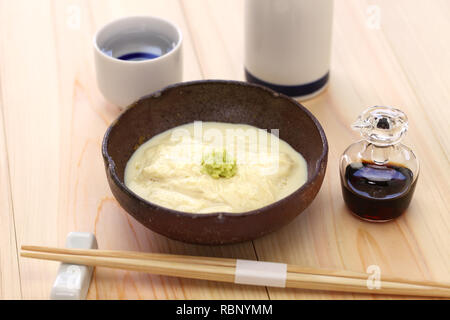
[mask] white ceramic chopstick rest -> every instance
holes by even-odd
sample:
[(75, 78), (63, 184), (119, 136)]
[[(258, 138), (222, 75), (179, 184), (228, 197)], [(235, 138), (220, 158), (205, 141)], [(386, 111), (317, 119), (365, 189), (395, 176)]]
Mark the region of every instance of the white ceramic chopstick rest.
[[(55, 300), (83, 300), (86, 298), (90, 283), (93, 269), (93, 267), (81, 265), (62, 263), (59, 268), (57, 276), (51, 291), (50, 299)], [(98, 249), (96, 238), (93, 233), (77, 232), (70, 232), (66, 239), (66, 247), (76, 249)]]

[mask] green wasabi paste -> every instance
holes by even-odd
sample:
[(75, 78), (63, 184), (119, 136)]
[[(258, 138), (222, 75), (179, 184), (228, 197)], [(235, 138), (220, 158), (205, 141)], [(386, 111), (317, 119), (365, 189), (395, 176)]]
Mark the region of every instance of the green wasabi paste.
[(236, 159), (232, 159), (228, 153), (224, 149), (222, 152), (218, 151), (213, 151), (207, 155), (203, 155), (202, 162), (202, 173), (207, 173), (212, 177), (216, 179), (223, 178), (231, 178), (236, 174), (237, 170)]

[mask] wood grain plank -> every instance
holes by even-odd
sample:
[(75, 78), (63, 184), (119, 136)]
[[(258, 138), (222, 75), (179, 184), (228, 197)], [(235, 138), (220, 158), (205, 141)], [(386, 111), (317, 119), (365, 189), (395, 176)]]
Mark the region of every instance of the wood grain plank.
[[(118, 108), (106, 102), (97, 90), (92, 55), (92, 38), (96, 29), (111, 19), (126, 15), (147, 14), (167, 18), (179, 24), (184, 34), (185, 79), (190, 80), (202, 77), (179, 3), (175, 1), (39, 1), (39, 3), (22, 0), (17, 2), (3, 1), (1, 9), (1, 46), (4, 52), (3, 58), (2, 79), (8, 79), (4, 89), (4, 101), (7, 137), (10, 148), (12, 187), (19, 245), (27, 243), (63, 246), (68, 232), (73, 230), (95, 232), (101, 248), (149, 251), (199, 255), (236, 257), (254, 259), (255, 255), (251, 243), (236, 246), (210, 247), (186, 245), (169, 240), (146, 229), (124, 212), (113, 198), (107, 184), (100, 150), (101, 140), (108, 125), (120, 112)], [(98, 268), (95, 272), (88, 298), (109, 299), (200, 299), (211, 298), (234, 299), (240, 298), (267, 299), (265, 288), (230, 285), (163, 277), (134, 272)], [(57, 263), (22, 259), (20, 263), (24, 298), (47, 299), (56, 272)], [(30, 31), (29, 25), (36, 26)]]
[[(7, 152), (3, 117), (2, 88), (2, 80), (0, 74), (0, 299), (21, 299), (21, 292), (19, 271), (18, 258), (16, 247), (16, 239), (13, 210), (11, 201), (10, 178)], [(1, 59), (2, 53), (0, 48), (0, 70), (1, 68)]]
[[(9, 158), (12, 197), (14, 205), (15, 220), (18, 244), (30, 242), (61, 244), (57, 242), (57, 215), (58, 197), (59, 147), (60, 142), (58, 134), (60, 126), (58, 119), (60, 107), (58, 103), (58, 82), (56, 69), (53, 37), (49, 1), (2, 1), (0, 11), (2, 59), (1, 77), (2, 83), (4, 117)], [(36, 298), (48, 296), (51, 284), (58, 266), (54, 264), (49, 265), (40, 261), (19, 260), (20, 266), (23, 298)]]
[(188, 24), (192, 33), (193, 40), (203, 74), (205, 78), (214, 79), (229, 79), (240, 80), (244, 79), (244, 74), (242, 63), (244, 58), (243, 45), (244, 41), (243, 20), (244, 1), (238, 1), (234, 0), (228, 1), (200, 0), (180, 0), (182, 7), (186, 14)]
[[(422, 32), (423, 40), (412, 34), (403, 32), (404, 26), (396, 20), (396, 13), (391, 13), (391, 1), (335, 1), (332, 69), (329, 88), (321, 96), (303, 103), (321, 122), (327, 134), (330, 147), (328, 168), (323, 187), (313, 204), (292, 223), (281, 230), (254, 242), (260, 260), (287, 262), (313, 267), (338, 268), (366, 272), (368, 265), (378, 265), (384, 275), (400, 275), (411, 278), (448, 281), (450, 235), (448, 195), (449, 181), (441, 178), (443, 172), (449, 174), (446, 143), (449, 137), (447, 111), (442, 111), (443, 116), (436, 129), (428, 130), (435, 125), (430, 116), (439, 110), (428, 111), (423, 104), (426, 100), (421, 95), (437, 93), (427, 102), (437, 104), (441, 110), (447, 100), (448, 90), (440, 90), (445, 83), (438, 84), (434, 90), (429, 90), (441, 78), (449, 79), (447, 69), (430, 77), (423, 77), (425, 65), (410, 73), (411, 64), (420, 62), (423, 57), (417, 54), (407, 60), (408, 64), (398, 56), (411, 54), (407, 49), (421, 46), (422, 40), (428, 45), (433, 45), (433, 39), (424, 40), (427, 36), (432, 38), (433, 26)], [(338, 159), (348, 145), (359, 139), (358, 134), (350, 130), (350, 125), (361, 111), (370, 105), (395, 105), (404, 110), (410, 118), (410, 132), (405, 140), (418, 154), (422, 164), (418, 186), (411, 207), (405, 215), (394, 222), (379, 225), (367, 223), (353, 217), (345, 207), (341, 194), (338, 167)], [(235, 79), (242, 79), (243, 57), (232, 59), (224, 48), (232, 49), (236, 57), (244, 51), (238, 34), (243, 31), (243, 12), (239, 1), (220, 2), (196, 0), (183, 2), (189, 22), (195, 25), (192, 33), (206, 76), (220, 75)], [(297, 299), (330, 298), (348, 299), (357, 298), (367, 299), (376, 297), (359, 295), (277, 289), (269, 288), (270, 297), (274, 299), (291, 298)], [(411, 30), (421, 29), (422, 25), (419, 13), (427, 8), (427, 16), (432, 17), (437, 10), (448, 13), (447, 4), (441, 2), (437, 5), (424, 4), (419, 1), (408, 1), (408, 10), (401, 14), (416, 15), (403, 17)], [(380, 5), (382, 15), (382, 30), (367, 28), (369, 5)], [(436, 41), (435, 47), (428, 51), (438, 52), (426, 59), (438, 69), (443, 60), (442, 41)], [(445, 28), (448, 23), (440, 12), (439, 24)], [(432, 82), (423, 87), (421, 82), (413, 82), (411, 78)], [(393, 44), (398, 39), (401, 44), (407, 42), (407, 46), (399, 45), (393, 49)], [(396, 2), (395, 7), (403, 7)]]
[[(450, 117), (450, 110), (447, 106), (450, 96), (450, 61), (449, 57), (450, 47), (450, 38), (445, 33), (450, 27), (449, 17), (450, 13), (450, 5), (448, 1), (435, 0), (431, 8), (425, 1), (407, 1), (403, 0), (393, 2), (381, 0), (377, 2), (382, 14), (381, 29), (386, 40), (396, 57), (397, 61), (404, 71), (410, 84), (414, 89), (414, 94), (420, 105), (420, 115), (433, 125), (428, 128), (430, 139), (438, 141), (441, 147), (441, 151), (447, 156), (445, 165), (449, 166), (450, 150), (450, 142), (448, 138), (450, 134), (450, 128), (448, 124)], [(420, 127), (420, 121), (416, 124)]]

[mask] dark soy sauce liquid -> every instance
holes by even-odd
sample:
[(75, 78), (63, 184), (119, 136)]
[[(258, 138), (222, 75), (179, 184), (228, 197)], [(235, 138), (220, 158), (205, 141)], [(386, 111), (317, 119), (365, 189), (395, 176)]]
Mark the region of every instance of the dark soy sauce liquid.
[(395, 164), (391, 164), (379, 165), (369, 161), (349, 164), (346, 168), (344, 177), (341, 176), (343, 196), (347, 206), (355, 214), (364, 219), (372, 221), (387, 221), (399, 217), (408, 207), (412, 197), (417, 179), (413, 182), (414, 178), (411, 170), (403, 166)]

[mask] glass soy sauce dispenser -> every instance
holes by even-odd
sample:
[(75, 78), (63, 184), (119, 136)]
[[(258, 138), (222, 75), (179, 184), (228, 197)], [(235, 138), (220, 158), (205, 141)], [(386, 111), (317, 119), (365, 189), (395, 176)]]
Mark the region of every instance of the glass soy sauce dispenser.
[(419, 162), (413, 151), (399, 142), (408, 129), (408, 119), (402, 111), (391, 107), (376, 106), (366, 109), (352, 126), (353, 130), (359, 130), (364, 139), (349, 146), (342, 155), (340, 161), (340, 173), (343, 198), (348, 208), (357, 216), (367, 221), (380, 222), (390, 221), (402, 215), (409, 205), (413, 195), (419, 172)]

